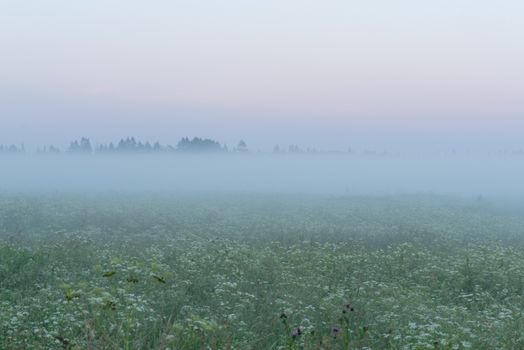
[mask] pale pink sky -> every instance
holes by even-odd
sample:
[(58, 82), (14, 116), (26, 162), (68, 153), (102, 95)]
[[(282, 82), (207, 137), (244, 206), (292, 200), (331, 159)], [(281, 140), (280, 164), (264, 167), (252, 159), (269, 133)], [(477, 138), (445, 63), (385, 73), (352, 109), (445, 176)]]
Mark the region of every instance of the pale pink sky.
[(436, 2), (408, 0), (392, 1), (231, 0), (226, 2), (195, 0), (145, 2), (117, 0), (109, 2), (100, 0), (86, 2), (25, 0), (0, 2), (0, 144), (13, 142), (64, 143), (70, 138), (87, 135), (102, 142), (128, 135), (174, 143), (180, 136), (197, 135), (212, 137), (231, 143), (245, 137), (258, 147), (270, 148), (277, 143), (301, 143), (305, 146), (345, 147), (357, 143), (380, 147), (411, 140), (412, 145), (437, 141), (451, 147), (458, 143), (520, 146), (524, 135), (524, 67), (523, 1), (445, 0)]

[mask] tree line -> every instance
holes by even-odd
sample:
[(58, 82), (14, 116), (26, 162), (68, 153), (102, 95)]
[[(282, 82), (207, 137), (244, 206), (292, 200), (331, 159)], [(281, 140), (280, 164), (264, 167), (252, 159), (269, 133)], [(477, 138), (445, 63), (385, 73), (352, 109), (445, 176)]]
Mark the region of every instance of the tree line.
[[(162, 153), (176, 152), (181, 153), (220, 153), (229, 151), (226, 145), (222, 145), (217, 141), (207, 138), (194, 137), (191, 139), (187, 137), (183, 137), (175, 146), (171, 145), (163, 145), (158, 142), (152, 143), (148, 141), (143, 142), (132, 137), (121, 139), (118, 143), (100, 144), (94, 148), (88, 138), (83, 137), (79, 140), (73, 141), (66, 152), (89, 154), (89, 153), (112, 154)], [(248, 152), (247, 145), (242, 139), (232, 151), (241, 153)]]
[[(117, 143), (110, 142), (106, 144), (93, 144), (89, 138), (85, 137), (70, 142), (69, 146), (64, 151), (53, 145), (45, 146), (37, 149), (37, 154), (59, 154), (63, 153), (70, 154), (149, 154), (172, 153), (250, 153), (250, 150), (244, 140), (240, 140), (236, 146), (230, 149), (226, 144), (222, 144), (215, 140), (208, 138), (192, 137), (194, 138), (185, 137), (181, 138), (175, 145), (163, 144), (156, 142), (142, 141), (132, 137), (122, 138)], [(295, 144), (291, 144), (286, 148), (281, 148), (278, 144), (274, 147), (272, 153), (276, 154), (283, 153), (301, 154), (302, 153), (317, 153), (317, 150), (313, 148), (302, 148)], [(6, 146), (0, 145), (0, 153), (18, 154), (22, 154), (26, 152), (24, 145), (12, 145)], [(351, 153), (350, 149), (347, 153)]]
[[(133, 137), (122, 138), (119, 142), (113, 143), (93, 145), (90, 139), (85, 136), (79, 139), (72, 141), (64, 151), (53, 145), (45, 146), (37, 150), (37, 154), (57, 154), (61, 153), (80, 154), (140, 154), (163, 153), (225, 153), (229, 152), (240, 153), (249, 153), (246, 141), (240, 140), (236, 147), (230, 150), (225, 144), (221, 144), (217, 141), (207, 138), (194, 137), (191, 139), (187, 137), (183, 137), (175, 146), (171, 145), (163, 145), (158, 142), (152, 143), (148, 141), (143, 142)], [(0, 153), (19, 154), (27, 152), (24, 146), (9, 145), (9, 146), (0, 145)]]
[(14, 154), (25, 153), (25, 149), (24, 145), (22, 145), (18, 146), (13, 144), (11, 145), (6, 145), (8, 146), (0, 145), (0, 153), (5, 153)]

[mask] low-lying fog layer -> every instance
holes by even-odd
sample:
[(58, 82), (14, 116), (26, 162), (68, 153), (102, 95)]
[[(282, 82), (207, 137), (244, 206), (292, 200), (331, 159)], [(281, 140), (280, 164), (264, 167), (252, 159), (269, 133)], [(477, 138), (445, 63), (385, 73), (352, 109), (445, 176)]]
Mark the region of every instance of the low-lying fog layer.
[(91, 156), (79, 157), (62, 155), (58, 156), (0, 156), (0, 191), (86, 191), (167, 192), (252, 192), (275, 193), (303, 193), (376, 195), (387, 194), (429, 192), (443, 194), (478, 195), (524, 195), (524, 157), (477, 157), (455, 156), (418, 158), (414, 157), (373, 157), (338, 155), (308, 156), (304, 155), (290, 156), (259, 155), (241, 156)]

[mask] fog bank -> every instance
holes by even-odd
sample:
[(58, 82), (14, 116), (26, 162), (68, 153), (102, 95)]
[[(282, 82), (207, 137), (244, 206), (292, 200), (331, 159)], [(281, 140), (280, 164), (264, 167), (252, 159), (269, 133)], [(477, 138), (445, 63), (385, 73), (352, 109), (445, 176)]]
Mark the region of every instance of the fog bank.
[(195, 155), (191, 156), (63, 156), (0, 156), (0, 191), (7, 192), (54, 191), (65, 192), (99, 191), (138, 192), (216, 192), (221, 193), (236, 192), (374, 195), (424, 193), (474, 195), (524, 196), (524, 158), (517, 156), (482, 157), (478, 156), (405, 157), (330, 155), (274, 155), (218, 156)]

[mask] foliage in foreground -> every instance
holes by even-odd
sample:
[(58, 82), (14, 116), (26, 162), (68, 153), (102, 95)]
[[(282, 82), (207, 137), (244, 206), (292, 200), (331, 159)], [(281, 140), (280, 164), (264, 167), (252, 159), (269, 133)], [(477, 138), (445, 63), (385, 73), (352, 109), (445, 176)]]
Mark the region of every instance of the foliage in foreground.
[(347, 198), (254, 196), (107, 197), (9, 196), (0, 196), (0, 349), (469, 349), (524, 349), (523, 293), (524, 287), (524, 250), (522, 206), (513, 204), (434, 197)]

